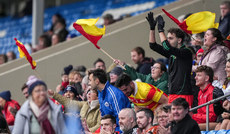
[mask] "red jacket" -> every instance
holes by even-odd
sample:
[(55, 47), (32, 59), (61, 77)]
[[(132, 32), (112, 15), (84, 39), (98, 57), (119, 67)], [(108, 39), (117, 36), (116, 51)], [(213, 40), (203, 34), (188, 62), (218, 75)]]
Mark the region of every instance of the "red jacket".
[[(204, 104), (205, 103), (211, 100), (213, 100), (213, 95), (214, 85), (213, 87), (211, 83), (209, 84), (208, 84), (206, 88), (202, 90), (199, 91), (198, 96), (198, 105)], [(195, 114), (191, 117), (196, 121), (197, 121), (198, 125), (200, 123), (206, 123), (206, 107), (202, 107), (197, 110), (197, 114)], [(214, 108), (212, 103), (210, 106), (209, 104), (209, 121), (211, 122), (215, 122), (217, 117), (217, 116), (214, 112)]]
[(10, 100), (12, 101), (6, 101), (6, 103), (3, 110), (2, 111), (2, 112), (5, 117), (8, 124), (9, 125), (14, 125), (15, 118), (15, 114), (14, 116), (10, 111), (10, 107), (14, 108), (15, 109), (16, 107), (17, 111), (20, 109), (20, 106), (18, 102), (14, 100)]

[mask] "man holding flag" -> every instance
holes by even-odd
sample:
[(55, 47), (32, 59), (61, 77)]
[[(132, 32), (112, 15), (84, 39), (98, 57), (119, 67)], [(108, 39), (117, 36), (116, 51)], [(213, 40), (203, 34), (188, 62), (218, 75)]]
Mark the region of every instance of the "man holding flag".
[[(191, 107), (192, 105), (193, 99), (191, 83), (190, 82), (190, 77), (192, 65), (192, 55), (191, 51), (187, 48), (185, 46), (183, 43), (185, 35), (185, 33), (181, 30), (177, 28), (172, 28), (168, 30), (168, 34), (166, 39), (166, 35), (164, 33), (164, 23), (165, 23), (162, 16), (158, 16), (155, 21), (153, 15), (153, 14), (151, 11), (146, 18), (149, 23), (150, 27), (150, 31), (149, 40), (150, 48), (153, 50), (169, 59), (169, 65), (168, 69), (169, 75), (169, 103), (170, 103), (177, 98), (182, 97), (180, 98), (185, 98)], [(158, 24), (158, 30), (162, 46), (156, 43), (155, 34), (155, 28), (157, 22)]]

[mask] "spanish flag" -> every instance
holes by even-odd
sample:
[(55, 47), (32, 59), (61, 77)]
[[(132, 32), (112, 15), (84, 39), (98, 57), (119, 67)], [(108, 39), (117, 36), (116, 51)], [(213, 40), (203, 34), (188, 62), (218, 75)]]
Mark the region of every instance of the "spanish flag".
[(30, 64), (33, 70), (34, 69), (36, 68), (36, 63), (32, 58), (23, 44), (15, 38), (14, 39), (16, 42), (17, 47), (18, 45), (18, 49), (20, 56), (21, 59), (22, 57), (23, 59), (24, 55)]
[(100, 48), (97, 44), (98, 40), (100, 40), (105, 33), (105, 25), (103, 28), (99, 28), (95, 25), (99, 18), (95, 19), (78, 19), (73, 25), (74, 28), (84, 36), (90, 41), (94, 44), (97, 49), (101, 49)]
[(162, 9), (163, 12), (170, 18), (183, 30), (187, 33), (190, 34), (194, 34), (204, 32), (208, 30), (210, 28), (218, 28), (219, 24), (217, 23), (215, 23), (215, 13), (210, 12), (208, 11), (204, 11), (196, 13), (195, 13), (191, 15), (182, 22), (182, 23), (177, 20), (179, 19), (177, 19), (167, 12), (166, 10)]

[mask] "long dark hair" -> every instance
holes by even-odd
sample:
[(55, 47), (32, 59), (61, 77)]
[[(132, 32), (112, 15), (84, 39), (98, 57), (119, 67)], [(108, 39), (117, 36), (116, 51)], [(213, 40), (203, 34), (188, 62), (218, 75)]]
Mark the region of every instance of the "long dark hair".
[(224, 41), (223, 43), (224, 37), (223, 38), (222, 34), (218, 29), (214, 28), (209, 28), (208, 31), (209, 29), (212, 33), (213, 37), (216, 37), (217, 38), (215, 43), (220, 45), (224, 45)]

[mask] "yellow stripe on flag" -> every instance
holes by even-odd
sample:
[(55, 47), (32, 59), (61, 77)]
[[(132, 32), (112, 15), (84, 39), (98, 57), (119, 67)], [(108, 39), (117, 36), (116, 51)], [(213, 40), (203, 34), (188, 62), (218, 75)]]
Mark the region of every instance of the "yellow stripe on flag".
[(215, 13), (213, 13), (208, 11), (205, 11), (201, 12), (195, 13), (191, 15), (185, 20), (188, 27), (187, 30), (192, 31), (193, 34), (198, 33), (200, 33), (206, 31), (210, 28), (218, 28), (219, 24), (217, 23), (215, 23)]
[(99, 28), (96, 26), (95, 25), (99, 18), (95, 19), (78, 19), (76, 22), (76, 24), (81, 25), (81, 26), (86, 33), (90, 35), (96, 36), (100, 36), (105, 34), (105, 25), (103, 28)]

